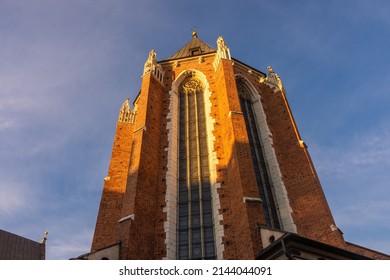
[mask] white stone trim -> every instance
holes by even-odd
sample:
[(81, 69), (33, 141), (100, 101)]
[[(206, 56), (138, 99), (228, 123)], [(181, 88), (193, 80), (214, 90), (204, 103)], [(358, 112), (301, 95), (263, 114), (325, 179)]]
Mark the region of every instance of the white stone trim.
[(243, 114), (242, 112), (234, 111), (230, 111), (229, 110), (228, 117), (231, 117), (232, 114), (240, 115), (244, 115)]
[(177, 223), (177, 200), (178, 160), (178, 105), (178, 98), (177, 89), (169, 92), (170, 97), (169, 104), (169, 113), (167, 114), (168, 146), (165, 151), (168, 151), (167, 160), (167, 169), (165, 181), (167, 186), (165, 199), (166, 205), (162, 211), (167, 213), (167, 219), (164, 223), (164, 229), (166, 236), (165, 240), (166, 248), (166, 257), (163, 259), (176, 259), (177, 243), (176, 237), (177, 233), (176, 227)]
[(249, 202), (262, 202), (262, 200), (258, 197), (243, 197), (243, 201), (244, 203)]
[(134, 214), (130, 214), (130, 215), (124, 217), (119, 220), (118, 223), (120, 223), (130, 219), (133, 220), (135, 219), (135, 215)]
[(136, 133), (141, 130), (146, 131), (146, 129), (147, 131), (146, 126), (141, 126), (143, 127), (140, 127), (134, 130), (133, 133), (133, 134)]
[(292, 217), (292, 209), (290, 206), (289, 200), (286, 188), (282, 179), (282, 175), (279, 166), (273, 144), (272, 134), (268, 126), (266, 119), (267, 118), (262, 106), (260, 95), (252, 84), (242, 75), (236, 75), (246, 79), (246, 84), (250, 90), (252, 97), (253, 104), (252, 104), (256, 118), (256, 122), (260, 136), (263, 152), (266, 160), (265, 160), (269, 174), (270, 182), (273, 189), (275, 198), (277, 205), (282, 229), (289, 232), (297, 233), (297, 228)]

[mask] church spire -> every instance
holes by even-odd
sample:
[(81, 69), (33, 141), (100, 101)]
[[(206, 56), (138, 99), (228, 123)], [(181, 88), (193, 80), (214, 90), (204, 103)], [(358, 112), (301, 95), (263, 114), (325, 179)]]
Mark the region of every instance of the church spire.
[(198, 33), (196, 27), (192, 28), (192, 39), (185, 45), (175, 53), (171, 56), (165, 59), (164, 60), (164, 61), (171, 60), (175, 60), (189, 57), (196, 56), (204, 55), (217, 52), (216, 51), (216, 49), (215, 49), (204, 42), (200, 39), (198, 37)]

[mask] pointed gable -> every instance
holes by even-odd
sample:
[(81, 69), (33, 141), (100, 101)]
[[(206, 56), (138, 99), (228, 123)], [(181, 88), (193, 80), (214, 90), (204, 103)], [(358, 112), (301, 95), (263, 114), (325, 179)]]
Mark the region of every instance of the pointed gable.
[(198, 37), (196, 32), (194, 32), (192, 36), (193, 36), (192, 40), (190, 41), (183, 47), (174, 54), (168, 58), (164, 59), (164, 61), (169, 60), (174, 60), (188, 57), (202, 55), (210, 53), (215, 53), (216, 51), (217, 50), (202, 41)]

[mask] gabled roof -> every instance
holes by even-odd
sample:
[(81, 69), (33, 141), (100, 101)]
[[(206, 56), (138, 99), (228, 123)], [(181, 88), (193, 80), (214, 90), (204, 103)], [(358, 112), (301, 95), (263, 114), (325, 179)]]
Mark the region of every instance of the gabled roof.
[(193, 36), (192, 40), (190, 41), (183, 47), (174, 54), (171, 56), (163, 60), (163, 61), (180, 59), (183, 58), (194, 56), (217, 52), (215, 51), (217, 50), (205, 43), (197, 37), (197, 33), (195, 31), (192, 36)]

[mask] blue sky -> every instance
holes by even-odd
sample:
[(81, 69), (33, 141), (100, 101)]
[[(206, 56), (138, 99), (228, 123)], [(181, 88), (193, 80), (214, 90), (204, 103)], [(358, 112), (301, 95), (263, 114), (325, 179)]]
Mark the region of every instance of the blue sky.
[(337, 224), (348, 241), (378, 250), (390, 253), (390, 114), (390, 4), (387, 0), (361, 1), (180, 1), (70, 0), (64, 1), (34, 0), (1, 0), (0, 8), (0, 228), (39, 241), (48, 229), (47, 259), (68, 259), (89, 251), (103, 184), (107, 172), (119, 108), (127, 96), (133, 100), (140, 88), (143, 65), (151, 48), (155, 49), (160, 60), (170, 56), (191, 39), (191, 27), (199, 27), (199, 38), (214, 47), (220, 34), (224, 37), (233, 57), (265, 72), (269, 64), (281, 76), (298, 128), (309, 149)]

